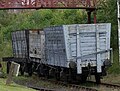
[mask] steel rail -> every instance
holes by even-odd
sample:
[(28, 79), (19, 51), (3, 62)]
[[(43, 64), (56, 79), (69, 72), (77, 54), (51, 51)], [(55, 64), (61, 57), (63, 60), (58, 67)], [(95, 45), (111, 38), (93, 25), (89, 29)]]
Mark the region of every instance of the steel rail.
[(96, 82), (92, 81), (87, 81), (88, 83), (92, 83), (99, 86), (104, 86), (110, 88), (116, 89), (120, 89), (120, 85), (107, 83), (101, 83), (97, 84)]

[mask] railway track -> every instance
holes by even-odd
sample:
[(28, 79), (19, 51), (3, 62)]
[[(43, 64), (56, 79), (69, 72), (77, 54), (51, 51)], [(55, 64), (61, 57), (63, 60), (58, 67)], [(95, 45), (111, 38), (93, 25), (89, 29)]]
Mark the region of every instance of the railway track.
[[(96, 89), (87, 87), (73, 84), (69, 84), (61, 82), (57, 82), (58, 85), (61, 85), (66, 87), (73, 88), (71, 91), (74, 91), (72, 90), (77, 91), (99, 91)], [(27, 87), (34, 89), (38, 91), (60, 91), (62, 90), (54, 89), (43, 88), (39, 87), (29, 86)], [(55, 81), (55, 83), (56, 83), (56, 82)]]
[[(95, 82), (91, 81), (87, 81), (88, 83), (93, 84), (95, 85), (92, 87), (83, 86), (74, 84), (70, 84), (66, 82), (58, 81), (48, 79), (46, 80), (52, 83), (60, 85), (64, 87), (73, 88), (74, 90), (75, 91), (99, 91), (99, 87), (102, 87), (100, 88), (105, 87), (107, 88), (111, 91), (115, 91), (113, 90), (117, 91), (120, 91), (120, 85), (115, 84), (103, 83), (98, 84)], [(46, 79), (41, 79), (44, 80)], [(100, 91), (101, 91), (101, 90), (100, 89)], [(106, 90), (105, 89), (105, 91), (106, 91)]]
[(102, 86), (103, 88), (103, 86), (107, 88), (112, 88), (110, 89), (114, 90), (117, 89), (115, 90), (120, 91), (120, 85), (114, 84), (105, 83), (95, 84), (97, 83), (92, 81), (88, 81), (86, 82), (91, 83), (98, 86)]
[[(44, 77), (39, 77), (41, 78), (36, 78), (37, 82), (38, 80), (41, 81), (42, 81), (46, 83), (52, 84), (52, 85), (56, 87), (54, 89), (50, 89), (49, 85), (48, 87), (46, 86), (35, 85), (34, 83), (30, 84), (31, 83), (26, 84), (27, 87), (32, 88), (38, 91), (120, 91), (120, 85), (105, 83), (96, 84), (96, 82), (92, 81), (87, 81), (87, 85), (85, 85), (86, 83), (85, 84), (81, 84), (77, 82), (75, 82), (71, 84), (67, 82), (59, 81), (54, 80), (56, 79), (48, 79)], [(106, 88), (104, 89), (100, 90), (102, 89), (100, 88)]]
[[(72, 88), (72, 90), (70, 91), (99, 91), (98, 86), (101, 87), (105, 87), (111, 89), (108, 91), (120, 91), (120, 85), (113, 84), (105, 83), (96, 84), (96, 82), (90, 81), (86, 81), (90, 84), (94, 84), (95, 87), (94, 88), (85, 86), (78, 85), (74, 84), (70, 84), (66, 82), (51, 80), (52, 79), (39, 78), (42, 80), (50, 82), (53, 84), (61, 85), (63, 87)], [(58, 90), (54, 89), (42, 88), (38, 87), (30, 86), (28, 87), (35, 89), (39, 91), (62, 91), (60, 90), (56, 89)]]
[(34, 89), (38, 91), (57, 91), (55, 89), (51, 89), (38, 87), (32, 86), (27, 86), (30, 88)]
[[(81, 86), (83, 87), (80, 86), (71, 84), (72, 85), (66, 85), (64, 82), (64, 86), (68, 87), (72, 88), (71, 87), (76, 91), (99, 91), (97, 90), (92, 88), (86, 87)], [(60, 90), (54, 89), (44, 88), (38, 87), (30, 86), (28, 87), (36, 90), (39, 91), (62, 91)], [(61, 84), (60, 82), (59, 85), (63, 85), (63, 83)], [(72, 89), (72, 91), (73, 91), (73, 90)]]
[[(63, 87), (72, 88), (72, 90), (70, 91), (98, 91), (98, 89), (90, 87), (83, 86), (74, 84), (72, 84), (65, 82), (53, 80), (49, 79), (41, 78), (40, 79), (45, 81), (52, 82), (50, 83), (57, 85), (55, 84), (60, 85)], [(56, 91), (62, 91), (60, 90), (53, 90)]]
[(71, 88), (71, 87), (76, 90), (83, 91), (99, 91), (97, 89), (89, 87), (77, 85), (73, 84), (69, 84), (62, 82), (58, 82), (58, 84)]

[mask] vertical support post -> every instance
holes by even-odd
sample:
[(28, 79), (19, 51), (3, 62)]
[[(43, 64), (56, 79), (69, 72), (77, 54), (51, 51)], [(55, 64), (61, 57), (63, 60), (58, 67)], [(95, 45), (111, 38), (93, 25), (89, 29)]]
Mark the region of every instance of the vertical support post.
[(6, 81), (6, 85), (10, 85), (11, 83), (14, 71), (14, 65), (15, 64), (11, 63), (10, 69), (8, 77)]
[(26, 41), (27, 45), (27, 62), (29, 58), (29, 30), (25, 30)]
[(94, 13), (94, 23), (96, 24), (97, 23), (96, 14), (96, 10), (92, 13)]
[[(96, 52), (99, 52), (100, 50), (100, 45), (99, 34), (98, 30), (97, 25), (95, 25), (96, 31), (95, 29), (96, 35)], [(102, 71), (101, 65), (101, 61), (100, 54), (96, 54), (97, 67), (97, 73), (101, 73)]]
[[(77, 57), (80, 57), (81, 56), (80, 49), (80, 36), (79, 31), (80, 33), (79, 28), (79, 26), (75, 26), (77, 27), (77, 36), (76, 34), (77, 40)], [(82, 62), (81, 64), (81, 59), (77, 59), (77, 72), (78, 74), (82, 74), (82, 66), (81, 68), (82, 64), (81, 66)]]
[(87, 11), (88, 17), (88, 24), (92, 23), (91, 22), (91, 10), (89, 10)]
[(117, 3), (117, 7), (118, 19), (118, 40), (119, 52), (119, 65), (120, 63), (120, 1), (118, 0)]

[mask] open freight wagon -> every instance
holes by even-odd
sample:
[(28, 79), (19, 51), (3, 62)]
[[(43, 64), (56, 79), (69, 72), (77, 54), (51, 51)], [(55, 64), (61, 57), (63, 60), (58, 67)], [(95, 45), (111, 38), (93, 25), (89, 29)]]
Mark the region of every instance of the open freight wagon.
[(97, 83), (98, 82), (100, 82), (100, 77), (106, 75), (106, 68), (111, 65), (111, 57), (110, 53), (112, 49), (110, 47), (111, 23), (104, 23), (100, 24), (74, 24), (70, 25), (54, 26), (49, 27), (42, 30), (28, 30), (18, 31), (12, 32), (12, 39), (13, 57), (9, 58), (3, 58), (4, 61), (9, 61), (7, 62), (13, 61), (17, 62), (21, 64), (21, 67), (22, 75), (26, 69), (30, 76), (34, 72), (38, 72), (39, 76), (56, 77), (57, 79), (61, 79), (63, 78), (69, 80), (76, 80), (86, 81), (87, 77), (90, 75), (95, 75)]
[[(63, 70), (60, 70), (61, 74), (66, 74), (70, 74), (71, 78), (73, 77), (76, 78), (77, 76), (81, 78), (81, 80), (85, 81), (89, 74), (90, 75), (95, 75), (97, 83), (98, 82), (100, 82), (100, 76), (106, 75), (106, 67), (111, 65), (110, 52), (111, 51), (110, 44), (111, 26), (112, 25), (108, 23), (105, 23), (101, 24), (79, 24), (67, 25), (48, 27), (50, 28), (44, 28), (45, 34), (45, 52), (46, 58), (48, 65), (59, 67)], [(72, 69), (71, 73), (66, 73), (69, 72), (69, 69)], [(64, 78), (65, 75), (63, 75)]]
[(13, 61), (19, 63), (21, 67), (20, 68), (21, 74), (24, 74), (24, 71), (28, 72), (31, 76), (32, 72), (32, 68), (33, 62), (35, 62), (40, 63), (40, 62), (44, 63), (45, 61), (44, 62), (45, 56), (44, 49), (45, 37), (44, 33), (42, 29), (28, 29), (26, 30), (17, 30), (11, 33), (12, 45), (13, 57), (9, 57), (3, 58), (3, 61), (7, 61), (7, 74), (9, 71), (10, 63)]

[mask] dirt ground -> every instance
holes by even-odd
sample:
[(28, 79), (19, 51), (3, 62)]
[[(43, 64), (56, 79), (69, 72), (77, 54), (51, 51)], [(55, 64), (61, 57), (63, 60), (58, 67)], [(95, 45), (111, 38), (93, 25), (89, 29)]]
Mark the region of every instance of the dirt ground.
[(109, 83), (116, 84), (120, 85), (120, 74), (110, 74), (106, 76), (102, 79), (102, 83), (103, 82)]

